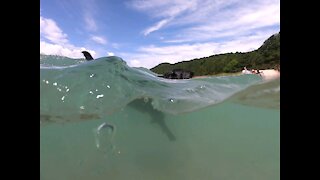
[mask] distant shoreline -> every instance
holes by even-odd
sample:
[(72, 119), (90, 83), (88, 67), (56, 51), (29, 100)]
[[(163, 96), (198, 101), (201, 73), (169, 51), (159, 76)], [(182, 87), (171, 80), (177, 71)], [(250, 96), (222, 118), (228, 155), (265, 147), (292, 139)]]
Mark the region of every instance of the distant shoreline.
[[(274, 69), (267, 69), (263, 70), (259, 70), (261, 73), (261, 75), (264, 80), (268, 80), (275, 79), (280, 77), (280, 72)], [(213, 75), (196, 76), (195, 76), (191, 79), (196, 79), (212, 77), (223, 76), (237, 76), (242, 75), (242, 72), (238, 72), (234, 73), (221, 73)]]
[(235, 72), (237, 73), (222, 73), (211, 75), (196, 76), (192, 77), (192, 79), (201, 78), (213, 77), (220, 76), (234, 76), (243, 74), (240, 72)]
[[(267, 69), (271, 68), (280, 69), (280, 32), (274, 34), (265, 40), (262, 45), (258, 48), (254, 50), (246, 52), (234, 52), (215, 54), (206, 57), (196, 58), (189, 60), (181, 60), (173, 64), (166, 62), (161, 63), (150, 69), (152, 71), (159, 74), (163, 74), (167, 72), (170, 72), (174, 69), (178, 69), (182, 68), (189, 71), (193, 72), (197, 75), (201, 76), (214, 75), (220, 75), (224, 72), (237, 72), (242, 71), (242, 68), (246, 66), (251, 69)], [(229, 73), (225, 75), (230, 75)]]

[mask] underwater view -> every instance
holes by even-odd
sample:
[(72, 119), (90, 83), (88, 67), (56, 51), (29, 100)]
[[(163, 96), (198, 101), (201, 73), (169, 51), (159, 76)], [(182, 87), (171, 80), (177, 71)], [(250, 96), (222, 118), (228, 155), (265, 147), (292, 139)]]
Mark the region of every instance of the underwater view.
[(248, 74), (220, 76), (175, 80), (162, 78), (145, 68), (136, 68), (128, 66), (124, 60), (116, 56), (104, 57), (91, 61), (68, 58), (60, 56), (40, 55), (40, 180), (67, 180), (71, 179), (84, 180), (128, 180), (166, 180), (170, 179), (181, 180), (275, 180), (280, 179), (280, 78), (265, 81), (261, 76), (254, 74)]

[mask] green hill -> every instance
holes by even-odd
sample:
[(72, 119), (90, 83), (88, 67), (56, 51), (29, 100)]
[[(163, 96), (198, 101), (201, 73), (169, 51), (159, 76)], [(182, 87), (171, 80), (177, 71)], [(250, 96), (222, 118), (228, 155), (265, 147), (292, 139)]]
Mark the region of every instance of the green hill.
[(273, 35), (266, 40), (261, 47), (256, 50), (250, 52), (242, 53), (229, 53), (214, 55), (207, 57), (185, 61), (180, 62), (173, 64), (166, 63), (162, 63), (150, 69), (152, 71), (159, 74), (163, 74), (179, 68), (187, 70), (194, 72), (195, 76), (208, 75), (213, 75), (223, 73), (227, 73), (240, 72), (245, 65), (249, 69), (253, 68), (256, 69), (266, 69), (273, 68), (280, 65), (280, 32)]

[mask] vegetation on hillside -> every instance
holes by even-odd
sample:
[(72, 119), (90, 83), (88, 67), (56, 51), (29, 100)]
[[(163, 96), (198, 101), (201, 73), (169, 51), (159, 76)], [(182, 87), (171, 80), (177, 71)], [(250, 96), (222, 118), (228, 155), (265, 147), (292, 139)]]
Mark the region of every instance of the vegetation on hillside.
[(256, 50), (250, 52), (242, 53), (238, 52), (234, 53), (219, 54), (192, 60), (179, 62), (174, 64), (162, 63), (149, 70), (159, 74), (164, 74), (170, 72), (174, 69), (183, 69), (188, 70), (194, 72), (194, 76), (209, 75), (213, 75), (221, 73), (232, 73), (241, 71), (245, 65), (248, 69), (267, 69), (274, 68), (280, 65), (280, 32), (273, 35), (266, 40), (261, 47)]

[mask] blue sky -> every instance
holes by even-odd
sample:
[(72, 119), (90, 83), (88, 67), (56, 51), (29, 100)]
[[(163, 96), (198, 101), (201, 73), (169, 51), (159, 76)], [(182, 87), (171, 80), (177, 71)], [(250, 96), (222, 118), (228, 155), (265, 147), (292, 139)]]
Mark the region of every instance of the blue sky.
[(40, 0), (40, 53), (46, 54), (61, 55), (73, 58), (83, 58), (81, 50), (88, 50), (96, 58), (113, 55), (123, 58), (130, 66), (151, 68), (162, 62), (167, 62), (171, 63), (223, 53), (232, 52), (247, 52), (258, 48), (270, 36), (280, 31), (280, 0), (121, 0)]

